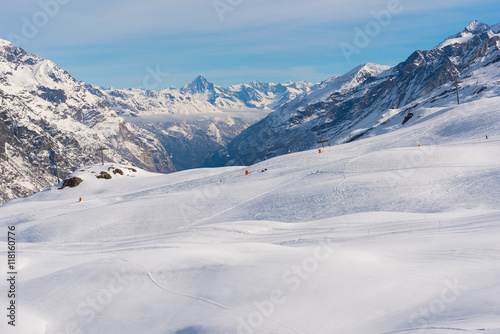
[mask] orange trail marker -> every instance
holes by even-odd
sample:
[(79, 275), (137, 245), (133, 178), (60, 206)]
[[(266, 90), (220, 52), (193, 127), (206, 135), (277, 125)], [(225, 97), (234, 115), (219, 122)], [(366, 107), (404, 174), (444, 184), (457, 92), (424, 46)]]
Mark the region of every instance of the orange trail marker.
[(322, 153), (322, 151), (323, 150), (319, 149), (319, 153)]
[(82, 200), (81, 196), (79, 199), (79, 202), (83, 201)]
[(245, 172), (245, 175), (249, 175), (249, 171), (247, 169)]

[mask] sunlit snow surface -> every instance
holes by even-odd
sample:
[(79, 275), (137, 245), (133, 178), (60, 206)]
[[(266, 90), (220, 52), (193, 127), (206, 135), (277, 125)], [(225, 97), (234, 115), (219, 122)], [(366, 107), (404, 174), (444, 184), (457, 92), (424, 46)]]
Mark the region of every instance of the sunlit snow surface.
[[(16, 329), (7, 326), (6, 316), (0, 323), (1, 333), (171, 333), (183, 334), (248, 333), (424, 333), (428, 334), (471, 333), (500, 333), (500, 142), (498, 97), (487, 97), (460, 105), (414, 111), (424, 119), (390, 133), (347, 144), (278, 157), (253, 166), (195, 170), (165, 175), (154, 174), (120, 165), (86, 166), (73, 173), (84, 180), (78, 187), (58, 190), (57, 186), (30, 197), (10, 202), (0, 208), (2, 239), (0, 251), (5, 260), (7, 226), (16, 225), (18, 244), (18, 316)], [(0, 280), (2, 307), (7, 306), (5, 279)], [(102, 171), (110, 172), (111, 180), (95, 178)], [(7, 273), (6, 261), (1, 261), (1, 272)]]

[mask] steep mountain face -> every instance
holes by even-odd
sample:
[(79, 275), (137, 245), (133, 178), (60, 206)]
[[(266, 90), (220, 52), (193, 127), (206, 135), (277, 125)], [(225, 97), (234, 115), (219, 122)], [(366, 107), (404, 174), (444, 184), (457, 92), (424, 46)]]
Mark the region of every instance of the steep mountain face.
[(214, 84), (208, 82), (204, 77), (200, 75), (196, 78), (189, 84), (185, 86), (182, 90), (182, 92), (186, 93), (197, 94), (203, 94), (206, 92), (215, 93), (216, 89)]
[(9, 199), (25, 196), (44, 189), (57, 182), (56, 165), (59, 177), (63, 178), (76, 168), (85, 164), (98, 162), (100, 158), (97, 149), (103, 146), (107, 148), (103, 157), (108, 161), (132, 163), (151, 171), (167, 172), (173, 169), (167, 153), (155, 136), (147, 131), (127, 122), (113, 111), (104, 99), (98, 97), (91, 93), (83, 82), (78, 82), (52, 62), (28, 53), (6, 41), (0, 39), (0, 168), (2, 176), (0, 180), (0, 204)]
[(177, 170), (188, 169), (208, 164), (210, 165), (211, 157), (210, 153), (221, 148), (226, 146), (230, 141), (250, 125), (251, 119), (247, 120), (223, 115), (219, 116), (212, 115), (205, 117), (198, 115), (201, 117), (190, 118), (180, 121), (173, 121), (167, 118), (142, 118), (131, 120), (143, 123), (135, 123), (155, 134), (169, 154), (174, 165)]
[(237, 135), (247, 127), (266, 116), (269, 112), (280, 106), (309, 91), (313, 85), (304, 82), (280, 84), (266, 83), (255, 81), (248, 84), (239, 84), (224, 88), (209, 82), (202, 76), (198, 76), (190, 83), (181, 89), (170, 88), (159, 91), (152, 91), (141, 89), (104, 89), (94, 86), (87, 85), (88, 90), (98, 97), (105, 99), (109, 105), (128, 121), (155, 134), (163, 146), (170, 154), (175, 168), (179, 170), (197, 167), (210, 162), (210, 157), (209, 153), (224, 147)]
[[(449, 37), (434, 49), (426, 51), (416, 51), (403, 62), (392, 68), (369, 64), (361, 66), (342, 76), (328, 79), (307, 93), (280, 107), (264, 119), (245, 130), (232, 141), (226, 149), (218, 151), (213, 158), (216, 165), (233, 164), (250, 164), (273, 156), (317, 147), (320, 139), (328, 140), (332, 144), (346, 142), (372, 135), (375, 127), (384, 122), (388, 124), (393, 115), (406, 116), (420, 103), (426, 102), (433, 103), (444, 97), (449, 97), (452, 91), (450, 84), (457, 79), (463, 80), (472, 76), (478, 76), (474, 85), (481, 89), (482, 85), (487, 85), (487, 81), (476, 73), (481, 69), (488, 68), (498, 73), (500, 54), (500, 24), (491, 27), (483, 23), (474, 21), (460, 33)], [(433, 94), (439, 89), (441, 95)], [(233, 158), (228, 161), (227, 155)]]

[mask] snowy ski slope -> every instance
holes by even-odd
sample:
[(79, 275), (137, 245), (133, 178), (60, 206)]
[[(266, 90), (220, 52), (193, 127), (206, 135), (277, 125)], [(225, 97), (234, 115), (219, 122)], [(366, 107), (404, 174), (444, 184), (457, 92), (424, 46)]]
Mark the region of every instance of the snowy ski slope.
[[(11, 201), (0, 208), (1, 235), (0, 252), (3, 259), (7, 258), (6, 227), (15, 224), (18, 238), (18, 318), (15, 330), (2, 319), (0, 333), (175, 333), (180, 334), (251, 333), (366, 334), (399, 333), (449, 334), (462, 332), (500, 334), (500, 156), (499, 97), (491, 96), (469, 101), (457, 107), (452, 100), (435, 110), (424, 105), (414, 113), (426, 116), (391, 132), (347, 144), (302, 152), (270, 159), (253, 166), (192, 170), (166, 175), (130, 170), (126, 165), (84, 166), (73, 174), (84, 180), (77, 188), (57, 190), (57, 186), (27, 198)], [(5, 311), (7, 282), (2, 278), (0, 288)], [(98, 179), (94, 176), (110, 169), (111, 180)], [(111, 167), (120, 168), (125, 174), (113, 174)], [(1, 260), (1, 271), (7, 273), (6, 261)]]

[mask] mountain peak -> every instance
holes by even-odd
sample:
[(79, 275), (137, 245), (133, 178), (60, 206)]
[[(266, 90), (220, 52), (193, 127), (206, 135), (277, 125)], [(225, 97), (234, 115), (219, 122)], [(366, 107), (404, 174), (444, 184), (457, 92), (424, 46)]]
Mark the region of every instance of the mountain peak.
[(352, 72), (357, 72), (364, 71), (373, 73), (377, 73), (377, 75), (386, 70), (390, 68), (390, 66), (376, 64), (374, 63), (367, 63), (360, 65), (351, 71)]
[(450, 36), (441, 43), (435, 48), (441, 49), (447, 46), (455, 44), (461, 44), (465, 43), (469, 41), (477, 35), (492, 29), (494, 30), (495, 25), (493, 28), (487, 24), (474, 20), (462, 31), (457, 34)]
[(202, 75), (198, 75), (192, 82), (208, 82), (206, 78)]
[(496, 33), (500, 33), (500, 23), (498, 23), (496, 24), (492, 26), (491, 25), (491, 30)]
[(364, 81), (369, 77), (378, 75), (392, 67), (388, 66), (380, 65), (372, 63), (367, 63), (358, 66), (353, 69), (340, 77), (345, 81), (355, 81), (352, 83), (357, 84)]
[(0, 37), (0, 47), (9, 46), (13, 46), (13, 44), (9, 41), (5, 40)]
[(490, 29), (490, 26), (487, 24), (474, 20), (466, 27), (464, 31), (468, 31), (468, 32), (476, 34), (484, 31)]
[(201, 75), (199, 75), (190, 83), (184, 87), (183, 91), (188, 92), (190, 92), (194, 94), (199, 93), (205, 93), (207, 90), (212, 91), (214, 90), (214, 86), (211, 82), (210, 84), (205, 77)]

